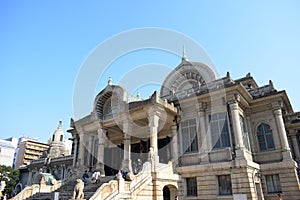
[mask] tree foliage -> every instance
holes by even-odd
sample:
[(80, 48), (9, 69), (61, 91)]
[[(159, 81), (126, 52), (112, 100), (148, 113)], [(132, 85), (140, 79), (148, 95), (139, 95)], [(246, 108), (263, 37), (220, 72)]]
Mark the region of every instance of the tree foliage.
[(18, 182), (19, 178), (19, 170), (15, 170), (11, 167), (2, 165), (0, 165), (0, 181), (4, 181), (6, 182), (6, 186), (4, 192), (10, 196), (11, 192), (14, 190), (15, 186)]

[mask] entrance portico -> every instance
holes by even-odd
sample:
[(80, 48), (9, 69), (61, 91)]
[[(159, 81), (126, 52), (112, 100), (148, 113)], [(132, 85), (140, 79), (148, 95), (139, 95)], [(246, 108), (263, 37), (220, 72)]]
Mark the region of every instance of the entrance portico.
[[(95, 108), (91, 115), (77, 121), (75, 125), (79, 136), (79, 158), (77, 161), (81, 172), (87, 171), (99, 170), (101, 174), (110, 175), (114, 175), (117, 171), (121, 169), (128, 172), (137, 172), (144, 162), (148, 160), (152, 162), (154, 171), (156, 166), (160, 161), (160, 148), (164, 155), (161, 160), (165, 162), (172, 159), (170, 151), (175, 147), (165, 146), (170, 144), (177, 145), (170, 141), (170, 138), (176, 138), (176, 134), (174, 130), (174, 122), (177, 115), (177, 110), (174, 106), (159, 98), (156, 91), (149, 99), (145, 100), (128, 101), (127, 94), (124, 89), (119, 86), (109, 85), (96, 97), (95, 104)], [(133, 144), (135, 148), (132, 148)], [(92, 162), (96, 160), (96, 163)]]

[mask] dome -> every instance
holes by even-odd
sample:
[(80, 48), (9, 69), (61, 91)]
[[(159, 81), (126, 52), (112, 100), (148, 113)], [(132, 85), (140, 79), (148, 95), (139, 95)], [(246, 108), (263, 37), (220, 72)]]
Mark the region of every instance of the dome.
[(52, 142), (64, 142), (64, 133), (62, 127), (62, 120), (60, 120), (59, 123), (58, 127), (54, 132), (52, 138)]
[(188, 61), (185, 55), (184, 55), (182, 59), (182, 62), (168, 75), (164, 81), (160, 91), (160, 95), (161, 97), (169, 95), (177, 92), (186, 90), (192, 88), (197, 85), (201, 85), (205, 84), (214, 80), (216, 80), (216, 75), (212, 68), (200, 62), (192, 62)]

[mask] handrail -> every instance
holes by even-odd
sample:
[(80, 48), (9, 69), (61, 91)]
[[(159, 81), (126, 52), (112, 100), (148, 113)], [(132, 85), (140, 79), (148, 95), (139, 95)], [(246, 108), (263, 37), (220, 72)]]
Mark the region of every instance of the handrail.
[(22, 191), (12, 198), (14, 200), (22, 200), (30, 197), (37, 193), (39, 190), (40, 192), (40, 185), (38, 184), (34, 184), (30, 186), (26, 186)]
[(105, 183), (100, 186), (90, 199), (91, 200), (101, 199), (102, 200), (102, 198), (103, 190), (105, 193), (107, 189), (108, 190), (110, 190), (106, 192), (110, 192), (112, 193), (108, 194), (109, 195), (103, 198), (103, 199), (106, 198), (112, 194), (116, 192), (118, 192), (119, 188), (118, 185), (118, 181), (116, 180), (111, 180), (107, 183)]
[(28, 186), (25, 187), (22, 191), (12, 198), (14, 200), (22, 200), (30, 197), (34, 195), (35, 194), (40, 192), (42, 187), (45, 188), (45, 187), (49, 188), (49, 191), (52, 192), (56, 190), (62, 186), (67, 184), (75, 178), (76, 178), (76, 172), (71, 172), (69, 176), (66, 179), (62, 180), (55, 181), (53, 185), (49, 186), (47, 185), (35, 184)]
[[(119, 196), (123, 194), (120, 191), (124, 189), (119, 187), (119, 185), (123, 185), (127, 183), (125, 182), (122, 184), (121, 182), (125, 180), (121, 179), (117, 181), (116, 180), (112, 180), (107, 183), (102, 184), (101, 186), (94, 194), (90, 199), (91, 200), (101, 199), (102, 200), (109, 200), (118, 199)], [(143, 186), (147, 186), (149, 182), (151, 182), (152, 181), (151, 176), (151, 165), (149, 162), (145, 162), (143, 166), (142, 171), (138, 174), (135, 177), (129, 184), (129, 191), (128, 191), (131, 195), (136, 193), (144, 188)]]

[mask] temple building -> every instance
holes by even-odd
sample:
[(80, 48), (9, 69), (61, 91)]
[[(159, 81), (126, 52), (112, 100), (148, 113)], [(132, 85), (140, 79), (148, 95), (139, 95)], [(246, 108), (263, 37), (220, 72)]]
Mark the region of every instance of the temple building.
[[(149, 98), (143, 99), (139, 96), (131, 96), (121, 85), (115, 85), (110, 77), (107, 85), (95, 98), (92, 112), (83, 118), (76, 120), (71, 120), (71, 129), (67, 131), (72, 134), (73, 146), (71, 156), (63, 157), (56, 157), (64, 155), (60, 144), (61, 138), (61, 131), (57, 130), (53, 136), (50, 153), (54, 155), (42, 160), (35, 161), (30, 165), (36, 173), (40, 168), (52, 174), (56, 173), (55, 169), (61, 170), (57, 174), (62, 181), (58, 185), (53, 184), (52, 192), (62, 185), (72, 184), (78, 178), (82, 178), (84, 173), (90, 175), (97, 170), (103, 176), (101, 185), (87, 186), (86, 199), (134, 199), (153, 200), (194, 199), (271, 200), (279, 198), (293, 200), (299, 199), (300, 194), (298, 172), (298, 166), (300, 159), (299, 143), (300, 131), (300, 113), (294, 112), (286, 92), (277, 90), (271, 81), (262, 86), (258, 85), (250, 73), (240, 79), (233, 79), (228, 72), (225, 77), (217, 78), (213, 70), (203, 63), (189, 61), (184, 54), (181, 63), (165, 78), (159, 93), (155, 91)], [(33, 195), (31, 187), (27, 190), (27, 196)], [(64, 188), (61, 195), (67, 196), (73, 192), (67, 193)], [(22, 199), (24, 193), (19, 195), (14, 199)], [(37, 176), (29, 175), (37, 181)]]
[[(276, 90), (271, 80), (267, 85), (259, 86), (250, 73), (239, 79), (232, 79), (229, 73), (224, 77), (217, 79), (210, 67), (202, 63), (189, 61), (184, 55), (182, 61), (166, 78), (163, 83), (159, 95), (156, 91), (149, 99), (143, 99), (129, 95), (122, 86), (114, 85), (110, 79), (107, 86), (95, 97), (93, 112), (83, 118), (72, 122), (71, 131), (74, 142), (74, 157), (73, 164), (79, 174), (89, 171), (100, 170), (101, 174), (107, 176), (117, 174), (120, 170), (132, 175), (125, 178), (125, 186), (120, 183), (116, 191), (103, 189), (97, 194), (108, 199), (232, 199), (277, 199), (279, 195), (284, 199), (298, 199), (299, 195), (298, 165), (300, 157), (299, 146), (300, 114), (294, 112), (286, 92)], [(142, 172), (146, 178), (138, 178)], [(138, 163), (143, 166), (138, 169)]]

